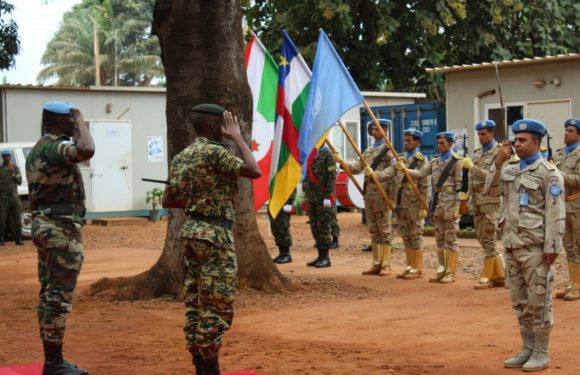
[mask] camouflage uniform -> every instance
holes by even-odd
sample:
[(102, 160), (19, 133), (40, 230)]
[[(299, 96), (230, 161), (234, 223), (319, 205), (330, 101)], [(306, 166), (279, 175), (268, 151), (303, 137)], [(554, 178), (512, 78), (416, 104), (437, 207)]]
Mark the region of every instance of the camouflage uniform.
[(41, 286), (39, 295), (38, 318), (42, 342), (62, 344), (66, 325), (66, 315), (71, 311), (73, 295), (84, 258), (84, 252), (81, 234), (82, 223), (81, 219), (85, 212), (84, 204), (85, 194), (81, 175), (77, 164), (79, 160), (76, 144), (70, 141), (68, 137), (49, 134), (42, 137), (36, 144), (27, 158), (26, 169), (31, 207), (33, 211), (32, 238), (38, 252), (38, 275)]
[(333, 214), (331, 218), (331, 224), (330, 222), (331, 230), (331, 235), (333, 239), (338, 238), (340, 235), (340, 228), (338, 224), (337, 215), (337, 207), (335, 204), (333, 207)]
[[(270, 228), (273, 235), (275, 239), (276, 246), (281, 247), (286, 247), (288, 248), (292, 246), (292, 239), (290, 231), (290, 222), (291, 214), (280, 210), (280, 211), (275, 219), (269, 214)], [(285, 204), (292, 205), (296, 197), (296, 189)]]
[(485, 180), (494, 161), (499, 149), (499, 144), (493, 139), (493, 145), (485, 151), (481, 148), (475, 150), (473, 161), (474, 166), (469, 172), (469, 196), (472, 197), (472, 204), (476, 236), (484, 251), (484, 264), (482, 276), (475, 288), (476, 289), (486, 289), (495, 285), (504, 286), (504, 276), (505, 263), (502, 256), (498, 253), (496, 242), (497, 225), (501, 201), (499, 197), (492, 197), (484, 192)]
[[(564, 291), (557, 294), (557, 297), (569, 300), (575, 300), (580, 298), (580, 198), (575, 200), (566, 202), (566, 225), (563, 240), (563, 245), (566, 252), (570, 278), (568, 286)], [(573, 151), (566, 155), (565, 148), (558, 150), (554, 156), (554, 161), (563, 176), (566, 192), (566, 196), (570, 196), (580, 193), (580, 147), (576, 147)]]
[(176, 201), (183, 202), (186, 214), (190, 216), (182, 226), (179, 235), (184, 245), (185, 263), (184, 288), (184, 296), (186, 308), (184, 333), (187, 341), (187, 349), (194, 355), (199, 354), (206, 358), (216, 356), (221, 347), (223, 335), (233, 321), (237, 266), (232, 228), (235, 217), (235, 197), (238, 189), (237, 180), (243, 161), (225, 148), (222, 144), (210, 141), (204, 137), (198, 137), (194, 142), (172, 159), (169, 175), (170, 189)]
[(11, 228), (14, 232), (13, 234), (16, 239), (19, 240), (21, 235), (21, 203), (17, 188), (22, 182), (22, 177), (19, 167), (13, 164), (14, 169), (11, 173), (5, 165), (0, 166), (0, 241), (3, 241), (7, 228)]
[[(362, 273), (366, 275), (377, 274), (389, 275), (390, 271), (390, 262), (392, 251), (392, 211), (387, 205), (377, 187), (370, 178), (365, 176), (364, 185), (364, 201), (367, 226), (370, 233), (372, 242), (373, 258), (371, 269)], [(391, 164), (392, 156), (388, 151), (382, 159), (373, 170), (381, 184), (382, 189), (386, 192), (390, 199), (394, 201), (396, 187), (393, 178), (396, 174), (394, 170), (388, 168)], [(387, 147), (385, 143), (378, 141), (374, 145), (369, 147), (364, 151), (363, 156), (369, 166), (373, 164), (375, 160)], [(364, 170), (364, 163), (360, 160), (346, 163), (353, 174), (357, 174)]]

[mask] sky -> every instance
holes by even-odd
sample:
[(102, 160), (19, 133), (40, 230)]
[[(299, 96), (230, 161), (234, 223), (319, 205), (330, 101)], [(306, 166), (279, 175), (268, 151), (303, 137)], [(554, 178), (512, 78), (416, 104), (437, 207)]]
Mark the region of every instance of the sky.
[(21, 52), (16, 58), (16, 65), (12, 70), (6, 71), (0, 71), (0, 83), (6, 78), (8, 84), (37, 84), (36, 77), (42, 68), (40, 61), (46, 46), (56, 31), (62, 19), (63, 14), (72, 8), (72, 6), (81, 2), (81, 0), (51, 0), (47, 1), (39, 0), (12, 0), (11, 2), (15, 7), (12, 17), (19, 26), (19, 33), (21, 45)]

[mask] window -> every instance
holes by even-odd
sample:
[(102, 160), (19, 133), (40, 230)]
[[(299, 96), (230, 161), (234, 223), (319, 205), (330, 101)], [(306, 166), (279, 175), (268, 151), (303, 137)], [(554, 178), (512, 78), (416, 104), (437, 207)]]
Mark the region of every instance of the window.
[[(336, 149), (342, 156), (346, 160), (357, 160), (358, 156), (345, 135), (342, 130), (340, 126), (335, 125), (332, 129), (330, 133), (330, 139), (333, 145)], [(359, 122), (346, 122), (345, 125), (349, 133), (354, 140), (355, 144), (359, 147)]]
[[(511, 129), (511, 125), (518, 120), (522, 119), (524, 116), (524, 104), (508, 104), (505, 108), (505, 115), (503, 110), (499, 106), (492, 108), (488, 108), (487, 111), (488, 118), (496, 122), (496, 131), (495, 131), (497, 139), (504, 139), (509, 138), (512, 134)], [(507, 124), (508, 133), (506, 137), (505, 131), (506, 125)]]

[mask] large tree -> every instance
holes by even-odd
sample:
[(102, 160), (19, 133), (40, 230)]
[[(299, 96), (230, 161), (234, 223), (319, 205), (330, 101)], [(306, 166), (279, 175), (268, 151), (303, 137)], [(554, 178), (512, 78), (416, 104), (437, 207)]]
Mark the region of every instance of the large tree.
[[(170, 159), (193, 141), (196, 136), (188, 115), (193, 105), (200, 103), (217, 103), (238, 115), (246, 143), (250, 140), (252, 117), (252, 100), (244, 68), (243, 51), (242, 14), (239, 0), (227, 0), (216, 2), (205, 0), (174, 0), (170, 2), (157, 0), (155, 5), (153, 31), (160, 39), (161, 55), (167, 78), (167, 90), (166, 111), (168, 130), (168, 150)], [(253, 202), (252, 185), (250, 179), (240, 178), (236, 207), (237, 213), (234, 230), (237, 256), (239, 285), (264, 290), (277, 290), (284, 284), (285, 280), (272, 262), (264, 242), (258, 230)], [(181, 245), (177, 234), (185, 218), (182, 210), (171, 210), (165, 246), (160, 259), (149, 271), (135, 277), (116, 280), (103, 280), (91, 287), (94, 294), (113, 287), (115, 297), (138, 298), (153, 297), (168, 294), (175, 295), (181, 290), (183, 257)]]
[(14, 6), (9, 2), (4, 0), (0, 0), (0, 70), (10, 69), (15, 64), (15, 56), (20, 52), (20, 45), (18, 35), (18, 27), (14, 20), (8, 18), (14, 9)]

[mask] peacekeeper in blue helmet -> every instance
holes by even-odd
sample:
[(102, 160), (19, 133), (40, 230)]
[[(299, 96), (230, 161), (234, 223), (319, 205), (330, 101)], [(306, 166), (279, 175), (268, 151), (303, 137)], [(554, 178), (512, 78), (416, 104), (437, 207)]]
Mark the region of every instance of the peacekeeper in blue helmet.
[(562, 246), (562, 239), (565, 227), (564, 179), (556, 167), (541, 156), (540, 149), (541, 140), (545, 133), (545, 126), (541, 121), (530, 119), (521, 119), (512, 125), (515, 151), (520, 160), (510, 159), (512, 149), (508, 142), (502, 143), (486, 181), (486, 189), (490, 196), (503, 197), (502, 220), (502, 239), (505, 250), (506, 272), (506, 283), (510, 293), (512, 306), (518, 320), (518, 324), (523, 342), (523, 350), (512, 358), (505, 361), (504, 366), (510, 368), (521, 368), (525, 371), (539, 371), (549, 366), (549, 343), (553, 322), (552, 302), (551, 297), (553, 274), (551, 268)]

